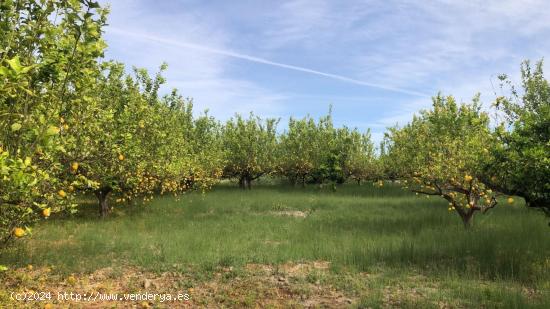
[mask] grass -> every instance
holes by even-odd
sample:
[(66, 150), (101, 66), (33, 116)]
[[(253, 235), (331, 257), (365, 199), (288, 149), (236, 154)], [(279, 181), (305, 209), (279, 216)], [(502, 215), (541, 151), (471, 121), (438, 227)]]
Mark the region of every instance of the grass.
[[(550, 307), (550, 243), (547, 219), (541, 214), (527, 209), (518, 202), (511, 206), (503, 203), (485, 215), (478, 214), (471, 230), (465, 230), (457, 214), (448, 212), (444, 199), (418, 197), (395, 186), (375, 188), (370, 185), (344, 185), (335, 191), (313, 187), (295, 189), (283, 186), (263, 185), (246, 192), (227, 186), (219, 186), (207, 194), (191, 193), (178, 200), (170, 197), (161, 197), (146, 205), (117, 205), (111, 217), (102, 221), (95, 218), (95, 205), (85, 205), (79, 215), (69, 218), (54, 218), (35, 227), (33, 236), (1, 255), (0, 264), (13, 265), (54, 265), (59, 273), (74, 273), (91, 272), (109, 266), (136, 266), (149, 271), (162, 272), (176, 268), (183, 272), (192, 272), (206, 281), (218, 269), (225, 267), (241, 269), (248, 264), (282, 265), (291, 262), (329, 261), (330, 273), (308, 274), (304, 283), (323, 281), (355, 298), (354, 305), (360, 307), (376, 307), (382, 304), (402, 307), (443, 303), (459, 306), (476, 306), (480, 303), (500, 307)], [(413, 297), (416, 292), (429, 297)]]

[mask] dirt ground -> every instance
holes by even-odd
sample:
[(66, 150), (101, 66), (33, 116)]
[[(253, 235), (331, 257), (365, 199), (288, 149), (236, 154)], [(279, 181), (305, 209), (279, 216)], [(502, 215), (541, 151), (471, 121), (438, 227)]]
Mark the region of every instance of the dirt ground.
[[(197, 279), (196, 274), (187, 274), (183, 271), (172, 271), (157, 273), (143, 271), (134, 267), (119, 269), (104, 268), (89, 274), (76, 274), (60, 275), (45, 266), (40, 268), (30, 266), (6, 272), (1, 275), (2, 283), (0, 290), (0, 303), (7, 308), (143, 308), (222, 308), (345, 308), (353, 304), (355, 300), (338, 291), (333, 287), (323, 283), (317, 278), (329, 270), (329, 262), (317, 261), (309, 263), (290, 263), (277, 266), (256, 264), (249, 264), (237, 271), (231, 267), (217, 269), (206, 278)], [(129, 297), (130, 293), (141, 295), (141, 300), (135, 294), (136, 300), (99, 300), (115, 293), (120, 297)], [(154, 299), (146, 300), (145, 292), (152, 294), (170, 294), (172, 298), (180, 297), (179, 300), (168, 301), (166, 296), (163, 302), (159, 295)], [(27, 297), (39, 298), (39, 301), (17, 301), (16, 296), (20, 298)], [(46, 299), (49, 291), (52, 299)], [(65, 298), (60, 300), (59, 295)]]

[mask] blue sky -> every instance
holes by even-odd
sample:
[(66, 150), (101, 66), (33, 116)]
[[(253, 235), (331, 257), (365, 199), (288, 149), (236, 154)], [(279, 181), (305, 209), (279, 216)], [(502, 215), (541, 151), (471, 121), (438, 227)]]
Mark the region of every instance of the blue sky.
[(108, 44), (107, 57), (155, 71), (162, 62), (168, 62), (166, 91), (176, 87), (183, 95), (193, 97), (196, 111), (207, 110), (222, 121), (237, 113), (254, 112), (263, 117), (282, 117), (282, 128), (289, 116), (302, 117), (308, 114), (316, 117), (327, 113), (329, 104), (333, 105), (334, 123), (364, 130), (371, 128), (374, 140), (379, 141), (386, 127), (407, 122), (417, 110), (431, 106), (430, 97), (439, 91), (455, 95), (460, 101), (468, 101), (477, 92), (481, 92), (483, 102), (488, 106), (495, 97), (491, 82), (496, 86), (496, 74), (507, 73), (517, 80), (520, 62), (524, 59), (536, 60), (550, 55), (550, 1), (540, 0), (512, 1), (508, 0), (462, 1), (338, 1), (334, 0), (238, 1), (163, 0), (159, 1), (116, 0), (101, 2), (112, 7), (105, 35)]

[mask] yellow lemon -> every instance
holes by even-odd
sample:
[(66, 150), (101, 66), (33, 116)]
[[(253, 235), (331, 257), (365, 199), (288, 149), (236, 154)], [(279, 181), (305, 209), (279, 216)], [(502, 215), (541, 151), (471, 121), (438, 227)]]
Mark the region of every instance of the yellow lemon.
[(13, 230), (13, 234), (17, 237), (19, 238), (25, 236), (26, 233), (25, 232), (23, 229), (18, 227)]
[(76, 283), (76, 279), (75, 277), (71, 275), (71, 277), (70, 275), (67, 279), (67, 282), (71, 285), (75, 285)]
[(507, 201), (509, 204), (513, 204), (514, 203), (514, 199), (512, 197), (508, 197)]
[(29, 264), (28, 266), (27, 264), (27, 269), (29, 270), (33, 270), (33, 265)]
[(78, 162), (74, 162), (71, 164), (71, 168), (73, 171), (77, 171), (79, 167), (79, 163)]
[(46, 135), (50, 136), (58, 134), (60, 131), (60, 129), (59, 128), (54, 126), (50, 126), (46, 131)]
[(473, 177), (469, 175), (465, 175), (464, 178), (464, 180), (468, 182), (472, 180), (473, 178)]
[(51, 208), (45, 208), (44, 210), (43, 208), (42, 215), (47, 218), (48, 217), (50, 216), (51, 212)]
[(66, 194), (64, 190), (59, 190), (58, 193), (58, 195), (62, 198), (66, 197)]
[(122, 161), (124, 160), (124, 156), (121, 154), (119, 154), (118, 158), (121, 162)]

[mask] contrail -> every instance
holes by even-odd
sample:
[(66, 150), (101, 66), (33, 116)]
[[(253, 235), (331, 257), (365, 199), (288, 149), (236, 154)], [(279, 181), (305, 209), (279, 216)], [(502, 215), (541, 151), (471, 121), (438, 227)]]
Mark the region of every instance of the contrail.
[(326, 77), (346, 82), (385, 90), (404, 94), (422, 97), (430, 97), (430, 95), (416, 91), (393, 87), (385, 85), (363, 81), (335, 74), (323, 72), (303, 67), (277, 62), (227, 50), (216, 49), (196, 44), (176, 41), (171, 39), (164, 38), (142, 33), (132, 32), (116, 28), (109, 28), (109, 32), (121, 35), (134, 37), (139, 39), (148, 40), (180, 47), (189, 48), (215, 54), (217, 54), (244, 60), (273, 66), (307, 73)]

